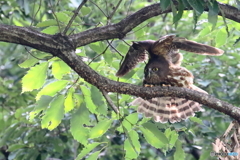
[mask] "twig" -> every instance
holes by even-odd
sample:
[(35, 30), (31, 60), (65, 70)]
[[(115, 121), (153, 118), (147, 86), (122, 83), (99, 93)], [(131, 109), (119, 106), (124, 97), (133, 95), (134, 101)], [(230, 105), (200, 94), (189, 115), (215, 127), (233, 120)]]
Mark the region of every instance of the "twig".
[[(101, 55), (102, 55), (106, 52), (109, 47), (109, 44), (102, 53), (98, 55), (93, 58), (92, 59), (88, 64), (89, 65), (97, 58)], [(112, 44), (113, 39), (111, 42)]]
[(49, 1), (50, 7), (51, 5), (52, 12), (54, 16), (56, 19), (58, 25), (59, 31), (60, 33), (61, 31), (60, 25), (57, 15), (55, 13), (54, 8), (53, 10), (53, 6), (51, 2), (52, 1)]
[[(33, 22), (37, 14), (40, 10), (42, 4), (42, 0), (40, 0), (40, 3), (38, 8), (35, 14), (34, 13), (34, 8), (33, 9), (33, 13), (32, 17), (33, 15), (33, 20), (31, 22), (30, 26), (34, 25), (33, 24)], [(36, 3), (34, 1), (34, 7), (35, 5)]]
[(119, 0), (118, 4), (116, 6), (113, 11), (108, 18), (108, 24), (109, 22), (112, 18), (118, 8), (122, 1), (123, 0)]
[(104, 15), (104, 16), (108, 18), (108, 14), (107, 16), (104, 11), (95, 3), (91, 1), (89, 2), (93, 3)]
[(124, 57), (114, 46), (112, 46), (111, 42), (112, 44), (112, 40), (110, 43), (107, 39), (107, 42), (111, 47), (113, 49), (122, 57)]
[(78, 14), (83, 5), (87, 2), (87, 0), (83, 0), (82, 2), (74, 12), (74, 14), (69, 21), (66, 27), (63, 32), (63, 35), (66, 35), (67, 32), (71, 26), (74, 20)]
[(102, 90), (102, 93), (105, 98), (110, 106), (117, 115), (119, 112), (119, 110), (118, 109), (112, 101), (111, 98), (110, 98), (105, 90)]

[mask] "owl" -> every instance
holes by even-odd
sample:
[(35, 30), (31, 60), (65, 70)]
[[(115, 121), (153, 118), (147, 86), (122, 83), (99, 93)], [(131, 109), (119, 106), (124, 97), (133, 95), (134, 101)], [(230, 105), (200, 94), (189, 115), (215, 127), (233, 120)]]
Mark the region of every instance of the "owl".
[[(135, 67), (137, 63), (146, 60), (149, 56), (149, 60), (145, 67), (144, 71), (144, 75), (143, 86), (147, 87), (160, 86), (168, 86), (183, 87), (198, 91), (204, 93), (208, 93), (193, 84), (193, 77), (192, 73), (185, 68), (181, 66), (183, 55), (177, 50), (180, 49), (200, 54), (207, 55), (219, 55), (224, 54), (222, 50), (209, 46), (201, 44), (181, 38), (177, 38), (173, 35), (161, 37), (158, 41), (150, 41), (152, 40), (138, 42), (133, 44), (130, 48), (118, 72), (117, 71), (117, 76), (121, 76), (125, 74)], [(172, 97), (158, 97), (146, 100), (139, 97), (132, 102), (131, 105), (137, 105), (138, 107), (137, 111), (144, 114), (147, 117), (151, 117), (157, 122), (165, 123), (169, 121), (172, 123), (179, 122), (186, 119), (191, 116), (194, 116), (195, 112), (202, 110), (200, 104), (196, 102), (182, 98)]]
[(160, 39), (156, 41), (152, 40), (148, 40), (136, 42), (133, 42), (132, 47), (131, 45), (129, 49), (124, 60), (116, 74), (116, 76), (120, 77), (124, 75), (136, 67), (136, 65), (140, 62), (146, 61), (146, 60), (155, 58), (161, 55), (162, 56), (175, 65), (180, 66), (182, 61), (183, 57), (179, 50), (182, 50), (198, 54), (205, 55), (209, 55), (218, 56), (223, 54), (225, 52), (222, 50), (217, 48), (191, 41), (181, 37), (177, 37), (174, 35), (167, 35), (160, 38)]

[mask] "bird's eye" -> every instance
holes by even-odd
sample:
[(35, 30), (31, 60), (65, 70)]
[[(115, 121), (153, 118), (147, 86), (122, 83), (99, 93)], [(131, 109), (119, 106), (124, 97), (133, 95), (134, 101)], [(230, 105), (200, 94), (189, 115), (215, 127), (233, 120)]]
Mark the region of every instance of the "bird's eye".
[(152, 71), (156, 72), (157, 70), (158, 72), (158, 68), (152, 68)]

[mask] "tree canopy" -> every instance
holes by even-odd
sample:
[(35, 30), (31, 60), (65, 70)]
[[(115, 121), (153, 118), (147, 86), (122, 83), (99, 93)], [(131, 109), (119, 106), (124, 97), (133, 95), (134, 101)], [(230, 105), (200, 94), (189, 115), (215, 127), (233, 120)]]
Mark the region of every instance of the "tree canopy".
[[(151, 0), (147, 1), (105, 0), (87, 0), (77, 1), (61, 0), (41, 1), (10, 0), (1, 2), (0, 15), (0, 104), (1, 108), (0, 117), (0, 159), (99, 159), (201, 159), (217, 159), (209, 154), (221, 145), (212, 145), (216, 139), (222, 136), (233, 120), (240, 121), (239, 97), (240, 61), (240, 36), (240, 2), (231, 0), (226, 1), (206, 0)], [(195, 84), (209, 93), (209, 95), (183, 88), (173, 87), (142, 87), (143, 72), (145, 63), (141, 63), (133, 70), (123, 77), (119, 78), (115, 75), (133, 41), (156, 40), (162, 36), (172, 34), (177, 36), (219, 48), (225, 51), (223, 55), (218, 57), (199, 55), (182, 51), (184, 58), (182, 65), (192, 72), (195, 78)], [(193, 100), (203, 104), (204, 112), (198, 112), (195, 116), (181, 122), (164, 124), (158, 123), (137, 113), (136, 106), (128, 105), (137, 97), (150, 98), (163, 96), (173, 96)]]

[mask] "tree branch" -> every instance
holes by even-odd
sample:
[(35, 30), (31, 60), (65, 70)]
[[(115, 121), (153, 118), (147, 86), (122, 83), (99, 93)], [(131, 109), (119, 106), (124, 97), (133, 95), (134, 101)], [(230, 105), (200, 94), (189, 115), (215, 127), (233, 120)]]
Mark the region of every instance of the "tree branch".
[(78, 56), (73, 52), (67, 52), (60, 55), (60, 58), (66, 62), (73, 70), (86, 81), (95, 86), (101, 90), (108, 92), (115, 92), (123, 94), (128, 94), (147, 99), (157, 97), (175, 97), (184, 98), (195, 101), (214, 109), (224, 113), (230, 116), (240, 122), (240, 108), (234, 106), (226, 102), (220, 100), (210, 95), (199, 92), (185, 88), (175, 87), (142, 87), (126, 83), (118, 82), (108, 79), (100, 75), (95, 71), (93, 70), (80, 59), (82, 58)]
[(119, 112), (118, 108), (117, 108), (111, 99), (108, 95), (108, 93), (106, 91), (102, 90), (102, 93), (105, 98), (110, 106), (117, 115)]
[[(240, 123), (240, 109), (232, 105), (217, 99), (209, 95), (184, 88), (172, 87), (154, 87), (150, 88), (146, 87), (142, 87), (130, 84), (113, 81), (106, 78), (100, 75), (83, 62), (80, 57), (75, 54), (75, 50), (77, 47), (86, 45), (93, 42), (117, 38), (122, 38), (135, 27), (146, 20), (152, 17), (165, 13), (171, 12), (170, 8), (162, 13), (158, 3), (146, 7), (125, 18), (118, 23), (88, 30), (68, 37), (63, 35), (48, 35), (34, 30), (30, 28), (5, 25), (0, 24), (0, 41), (20, 44), (35, 48), (41, 51), (47, 52), (59, 57), (73, 69), (80, 76), (86, 81), (102, 90), (109, 92), (115, 92), (123, 94), (128, 94), (140, 97), (147, 98), (169, 96), (189, 99), (200, 103), (224, 113), (239, 121)], [(219, 3), (219, 5), (226, 17), (235, 21), (240, 22), (240, 11), (233, 7), (228, 5)]]

